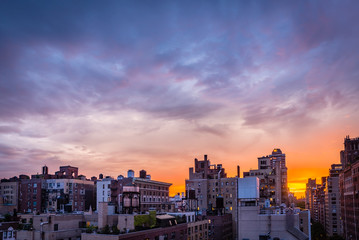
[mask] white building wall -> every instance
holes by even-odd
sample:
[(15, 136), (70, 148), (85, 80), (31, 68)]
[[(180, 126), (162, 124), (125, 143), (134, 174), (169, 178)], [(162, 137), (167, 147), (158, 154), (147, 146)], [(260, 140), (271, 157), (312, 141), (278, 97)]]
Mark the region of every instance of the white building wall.
[(99, 209), (99, 202), (110, 202), (111, 198), (111, 191), (110, 187), (111, 181), (112, 180), (114, 179), (103, 179), (102, 181), (98, 181), (97, 184), (97, 196), (96, 200), (97, 208), (95, 209)]
[(256, 177), (248, 177), (244, 178), (238, 178), (238, 198), (241, 199), (258, 199), (259, 197), (259, 179)]

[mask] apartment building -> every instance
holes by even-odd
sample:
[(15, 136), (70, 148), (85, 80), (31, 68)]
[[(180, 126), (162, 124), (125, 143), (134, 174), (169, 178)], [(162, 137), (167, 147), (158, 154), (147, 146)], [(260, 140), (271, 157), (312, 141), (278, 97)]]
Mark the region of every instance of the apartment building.
[(18, 193), (19, 183), (17, 182), (13, 182), (1, 181), (0, 184), (0, 196), (1, 194), (4, 200), (4, 202), (2, 203), (6, 204), (13, 205), (17, 207), (18, 203), (17, 201), (18, 199)]
[[(190, 211), (198, 211), (198, 214), (203, 215), (228, 215), (228, 214), (232, 216), (231, 223), (232, 224), (230, 236), (232, 236), (232, 229), (235, 235), (236, 230), (235, 221), (236, 223), (237, 191), (237, 181), (238, 177), (234, 177), (229, 178), (222, 165), (223, 164), (211, 164), (211, 163), (207, 155), (205, 155), (203, 160), (194, 159), (194, 167), (189, 168), (189, 179), (185, 179), (187, 202), (187, 209)], [(237, 169), (237, 176), (239, 175), (239, 166)]]
[(42, 169), (42, 174), (31, 175), (31, 179), (20, 179), (19, 188), (19, 212), (23, 213), (36, 212), (42, 213), (43, 212), (55, 212), (60, 211), (60, 212), (83, 211), (87, 210), (91, 207), (95, 207), (96, 203), (95, 198), (95, 183), (84, 176), (78, 174), (78, 168), (70, 166), (61, 166), (59, 171), (52, 175), (48, 173), (48, 167), (44, 166)]
[[(138, 201), (140, 206), (138, 211), (143, 212), (151, 210), (162, 211), (166, 211), (170, 208), (169, 195), (169, 187), (173, 184), (164, 182), (152, 180), (149, 175), (146, 174), (146, 171), (142, 170), (140, 172), (140, 176), (136, 178), (132, 169), (127, 172), (127, 177), (123, 177), (121, 174), (116, 180), (110, 177), (107, 177), (97, 182), (97, 205), (101, 202), (110, 202), (118, 208), (117, 212), (123, 212), (125, 209), (123, 205), (123, 198), (125, 193), (127, 198), (131, 195), (135, 194), (139, 199)], [(139, 190), (136, 194), (134, 192), (124, 191), (125, 187), (134, 187)]]
[(343, 236), (347, 239), (359, 239), (359, 137), (355, 138), (351, 138), (347, 135), (344, 140), (344, 150), (340, 152), (341, 161), (343, 169), (340, 173), (339, 176), (340, 192), (341, 216), (343, 223)]
[(264, 200), (269, 199), (272, 206), (278, 206), (283, 203), (289, 206), (288, 197), (287, 172), (286, 161), (286, 155), (279, 149), (277, 148), (273, 150), (271, 155), (263, 156), (258, 158), (258, 169), (243, 173), (243, 177), (254, 176), (260, 178), (260, 204), (264, 205)]
[(340, 199), (340, 194), (339, 175), (342, 170), (342, 164), (332, 164), (327, 179), (325, 191), (325, 224), (322, 224), (325, 226), (326, 230), (328, 236), (338, 235), (342, 235), (342, 228), (341, 215), (340, 206), (341, 208)]

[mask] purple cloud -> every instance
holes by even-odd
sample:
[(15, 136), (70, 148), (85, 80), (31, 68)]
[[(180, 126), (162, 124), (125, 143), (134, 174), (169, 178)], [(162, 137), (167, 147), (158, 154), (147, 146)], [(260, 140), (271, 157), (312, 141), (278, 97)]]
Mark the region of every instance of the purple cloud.
[[(172, 2), (110, 1), (105, 4), (94, 1), (79, 1), (72, 3), (37, 1), (23, 2), (3, 1), (0, 10), (0, 140), (9, 145), (0, 149), (1, 159), (11, 156), (21, 158), (17, 148), (8, 147), (18, 140), (28, 146), (28, 139), (38, 138), (59, 145), (68, 143), (80, 145), (97, 132), (103, 134), (103, 127), (95, 120), (113, 116), (121, 117), (117, 121), (122, 123), (121, 128), (114, 124), (103, 124), (114, 132), (129, 128), (130, 134), (138, 136), (138, 128), (149, 134), (162, 132), (164, 123), (175, 122), (174, 126), (208, 136), (212, 139), (224, 138), (241, 128), (269, 131), (279, 126), (290, 132), (320, 124), (324, 119), (322, 115), (334, 112), (355, 115), (358, 109), (359, 71), (358, 51), (359, 29), (356, 24), (359, 20), (358, 12), (359, 4), (354, 2), (254, 2), (222, 1), (209, 3), (205, 1), (196, 2), (190, 1)], [(128, 112), (135, 112), (147, 121), (151, 128), (141, 127), (131, 122)], [(39, 161), (52, 156), (49, 152), (42, 157), (36, 154), (30, 155)], [(28, 149), (39, 149), (34, 145)]]

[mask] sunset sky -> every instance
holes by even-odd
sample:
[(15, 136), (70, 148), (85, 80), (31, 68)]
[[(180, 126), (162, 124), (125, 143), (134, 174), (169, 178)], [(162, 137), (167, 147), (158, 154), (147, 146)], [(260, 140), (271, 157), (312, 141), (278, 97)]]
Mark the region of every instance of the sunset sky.
[(154, 179), (173, 183), (171, 193), (183, 191), (185, 179), (196, 158), (202, 159), (207, 153), (212, 163), (222, 163), (230, 177), (235, 176), (237, 164), (244, 171), (257, 168), (257, 157), (270, 154), (274, 148), (279, 148), (286, 154), (290, 188), (300, 194), (308, 177), (317, 178), (327, 175), (331, 164), (338, 163), (345, 136), (359, 137), (359, 1), (133, 1), (6, 1), (0, 1), (0, 178), (40, 172), (45, 163), (53, 174), (60, 165), (78, 166), (81, 174), (91, 177), (101, 173), (115, 177), (133, 169), (137, 175), (144, 168)]

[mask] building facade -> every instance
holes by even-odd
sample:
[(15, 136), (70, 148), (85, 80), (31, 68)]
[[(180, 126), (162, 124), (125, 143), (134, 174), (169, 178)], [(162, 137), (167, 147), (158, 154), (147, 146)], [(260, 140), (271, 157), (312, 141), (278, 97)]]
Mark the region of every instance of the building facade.
[(306, 193), (305, 191), (306, 196), (306, 200), (305, 205), (306, 205), (306, 209), (309, 209), (311, 214), (311, 218), (316, 222), (318, 222), (318, 213), (317, 198), (317, 194), (316, 196), (318, 186), (316, 182), (316, 179), (313, 179), (309, 178), (307, 183), (306, 186)]
[[(195, 168), (189, 168), (189, 179), (185, 179), (187, 202), (187, 211), (198, 211), (198, 214), (203, 215), (212, 215), (218, 213), (219, 215), (228, 214), (232, 215), (232, 221), (233, 225), (231, 229), (235, 231), (236, 214), (237, 186), (237, 181), (238, 177), (229, 178), (221, 164), (211, 164), (206, 154), (204, 155), (204, 159), (200, 161), (196, 158), (194, 161)], [(239, 175), (238, 170), (236, 175)]]
[(270, 206), (268, 203), (266, 207), (259, 204), (260, 194), (259, 195), (260, 182), (257, 177), (248, 177), (243, 179), (239, 178), (238, 181), (238, 208), (237, 212), (238, 216), (237, 219), (238, 239), (261, 239), (259, 240), (276, 239), (300, 240), (310, 239), (310, 230), (309, 211), (301, 211), (298, 209), (287, 208), (283, 206)]
[(19, 182), (17, 181), (10, 181), (2, 180), (0, 183), (0, 198), (2, 198), (2, 200), (0, 206), (0, 214), (4, 214), (11, 209), (17, 211), (18, 209), (18, 204), (19, 186)]
[(22, 224), (27, 224), (30, 226), (29, 230), (19, 230), (17, 233), (17, 239), (37, 240), (40, 239), (48, 240), (65, 239), (80, 239), (82, 233), (86, 228), (86, 222), (83, 214), (27, 214), (23, 215), (20, 215)]
[(260, 204), (264, 204), (265, 199), (269, 199), (272, 206), (278, 206), (283, 203), (289, 206), (288, 197), (287, 170), (286, 163), (286, 156), (281, 150), (277, 148), (273, 150), (271, 155), (264, 156), (258, 158), (258, 169), (243, 173), (244, 177), (254, 176), (260, 178)]
[(322, 184), (316, 184), (316, 179), (308, 179), (307, 187), (306, 192), (306, 207), (310, 210), (313, 221), (321, 223), (324, 227), (328, 236), (338, 235), (342, 235), (342, 220), (340, 208), (341, 208), (340, 197), (341, 196), (339, 180), (339, 176), (342, 170), (342, 164), (332, 164), (329, 170), (329, 176), (325, 177), (322, 177)]
[[(96, 184), (97, 191), (96, 192), (97, 196), (96, 199), (96, 209), (99, 209), (98, 204), (99, 206), (99, 202), (112, 202), (111, 200), (111, 185), (114, 180), (115, 179), (109, 178), (104, 178), (104, 179), (97, 181)], [(116, 198), (115, 200), (113, 202), (116, 202)]]
[(351, 138), (347, 135), (344, 140), (344, 150), (340, 152), (340, 157), (343, 169), (339, 174), (340, 194), (341, 215), (343, 226), (342, 230), (343, 232), (343, 236), (347, 239), (359, 239), (359, 138)]
[[(118, 212), (122, 212), (127, 207), (123, 205), (125, 199), (127, 201), (130, 196), (137, 196), (134, 198), (138, 198), (139, 206), (139, 212), (145, 212), (150, 210), (163, 211), (167, 211), (169, 207), (170, 203), (169, 198), (169, 187), (173, 184), (169, 183), (151, 180), (149, 174), (148, 176), (144, 170), (140, 170), (140, 177), (135, 177), (133, 170), (129, 170), (127, 177), (120, 176), (115, 180), (111, 178), (105, 178), (101, 181), (97, 181), (97, 205), (101, 202), (110, 202), (118, 207)], [(125, 187), (134, 187), (138, 189), (138, 193), (128, 191), (124, 192)], [(136, 211), (137, 208), (132, 209)]]
[(95, 207), (95, 186), (93, 181), (80, 179), (46, 179), (43, 184), (45, 194), (44, 205), (46, 212), (57, 212), (86, 211), (91, 207)]
[(19, 212), (24, 213), (37, 212), (41, 213), (48, 212), (59, 212), (84, 211), (96, 206), (95, 194), (96, 190), (94, 181), (89, 180), (85, 177), (78, 174), (78, 168), (70, 166), (61, 166), (59, 171), (58, 171), (53, 175), (48, 173), (48, 167), (44, 166), (42, 169), (42, 174), (31, 175), (31, 179), (20, 178), (19, 189)]
[(173, 184), (164, 182), (156, 181), (150, 179), (144, 178), (134, 178), (133, 182), (134, 186), (139, 187), (140, 197), (140, 208), (142, 212), (150, 210), (163, 211), (167, 211), (169, 207), (170, 202), (169, 201), (169, 187)]
[(344, 140), (344, 151), (343, 149), (340, 153), (340, 158), (343, 168), (345, 168), (349, 165), (359, 160), (359, 137), (355, 138), (351, 138), (348, 136), (346, 136)]
[(325, 224), (324, 224), (328, 236), (338, 235), (342, 235), (342, 228), (341, 215), (340, 206), (341, 208), (340, 199), (340, 194), (339, 175), (342, 170), (342, 164), (333, 164), (329, 171), (329, 175), (327, 179), (325, 191)]
[(341, 216), (343, 223), (343, 234), (346, 239), (359, 239), (359, 160), (345, 167), (340, 174), (340, 189), (341, 193), (340, 197), (341, 209)]
[(21, 180), (20, 184), (19, 193), (19, 212), (22, 213), (29, 213), (44, 212), (45, 210), (45, 189), (42, 188), (43, 183), (44, 185), (45, 180), (40, 178), (34, 178), (30, 179), (25, 179)]

